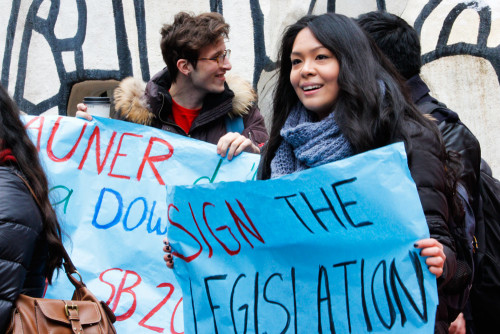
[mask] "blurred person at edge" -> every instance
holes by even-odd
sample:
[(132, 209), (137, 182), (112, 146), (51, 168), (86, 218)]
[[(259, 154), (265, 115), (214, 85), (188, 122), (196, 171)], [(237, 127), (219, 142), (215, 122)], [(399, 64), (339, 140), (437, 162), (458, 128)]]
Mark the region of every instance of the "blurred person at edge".
[[(36, 148), (28, 136), (23, 123), (20, 119), (20, 112), (4, 88), (0, 84), (0, 334), (5, 332), (11, 319), (14, 304), (20, 293), (33, 297), (42, 297), (46, 287), (46, 282), (51, 283), (54, 271), (62, 266), (63, 246), (61, 239), (61, 229), (48, 197), (49, 190), (46, 176), (41, 166)], [(26, 180), (34, 192), (33, 196), (28, 188), (20, 177)]]

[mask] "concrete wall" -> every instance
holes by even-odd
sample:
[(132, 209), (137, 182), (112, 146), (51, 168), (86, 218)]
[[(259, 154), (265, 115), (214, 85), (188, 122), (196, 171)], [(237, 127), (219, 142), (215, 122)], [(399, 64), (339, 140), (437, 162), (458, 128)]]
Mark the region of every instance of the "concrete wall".
[(194, 0), (184, 1), (162, 0), (34, 0), (13, 0), (0, 2), (0, 29), (1, 83), (6, 86), (22, 110), (30, 114), (65, 114), (72, 85), (87, 80), (118, 80), (131, 75), (147, 80), (164, 66), (159, 48), (159, 30), (162, 24), (171, 21), (176, 12), (183, 10), (198, 13), (205, 11), (217, 11), (223, 14), (231, 26), (229, 47), (232, 51), (233, 71), (245, 77), (257, 87), (260, 95), (260, 107), (265, 114), (269, 109), (278, 41), (285, 26), (308, 12), (316, 14), (332, 11), (351, 16), (378, 9), (385, 9), (402, 17), (415, 26), (421, 35), (424, 61), (423, 76), (431, 88), (434, 95), (460, 114), (461, 118), (477, 136), (482, 146), (483, 156), (491, 165), (496, 176), (500, 176), (500, 159), (498, 147), (500, 141), (500, 0), (355, 0)]

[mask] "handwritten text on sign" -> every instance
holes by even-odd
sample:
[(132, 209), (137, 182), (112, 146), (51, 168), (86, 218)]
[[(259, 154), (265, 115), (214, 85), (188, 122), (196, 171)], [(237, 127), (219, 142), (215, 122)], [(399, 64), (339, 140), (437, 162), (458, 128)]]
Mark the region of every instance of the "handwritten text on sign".
[[(30, 135), (38, 150), (49, 179), (51, 190), (50, 195), (65, 233), (69, 234), (71, 241), (65, 244), (84, 281), (97, 296), (108, 303), (117, 316), (116, 327), (119, 333), (183, 333), (182, 299), (180, 289), (172, 271), (167, 269), (162, 259), (162, 239), (166, 235), (168, 219), (166, 197), (166, 188), (173, 184), (199, 184), (223, 181), (246, 180), (254, 178), (260, 156), (245, 153), (229, 162), (216, 154), (216, 146), (149, 127), (114, 120), (97, 118), (91, 123), (78, 118), (49, 116), (45, 117), (23, 116), (24, 121)], [(47, 291), (47, 298), (70, 299), (74, 289), (63, 274)]]
[(175, 186), (168, 189), (168, 218), (170, 225), (168, 235), (174, 249), (176, 274), (184, 296), (184, 316), (186, 333), (225, 333), (229, 332), (294, 333), (327, 332), (348, 333), (387, 331), (433, 332), (437, 299), (435, 278), (427, 269), (424, 261), (413, 248), (414, 241), (428, 237), (428, 230), (415, 186), (410, 176), (403, 144), (399, 143), (341, 161), (274, 180), (249, 182), (236, 182), (196, 186)]

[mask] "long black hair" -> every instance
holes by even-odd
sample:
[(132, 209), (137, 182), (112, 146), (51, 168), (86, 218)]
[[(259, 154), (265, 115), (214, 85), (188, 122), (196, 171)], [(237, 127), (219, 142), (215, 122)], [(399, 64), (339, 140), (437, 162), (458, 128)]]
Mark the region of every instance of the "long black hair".
[(0, 84), (0, 150), (9, 148), (16, 160), (15, 167), (21, 171), (34, 192), (37, 201), (40, 205), (40, 210), (43, 221), (43, 229), (48, 245), (48, 257), (45, 275), (49, 283), (51, 283), (54, 271), (62, 266), (63, 247), (61, 236), (61, 229), (57, 219), (56, 213), (50, 203), (48, 195), (48, 184), (46, 176), (39, 159), (37, 150), (33, 143), (30, 139), (20, 118), (20, 113), (16, 105), (12, 100), (5, 89)]
[(305, 28), (309, 28), (318, 41), (335, 55), (340, 67), (338, 79), (339, 91), (335, 106), (335, 119), (342, 131), (357, 153), (380, 147), (399, 140), (404, 140), (409, 148), (408, 136), (402, 123), (405, 118), (413, 119), (438, 133), (436, 126), (424, 118), (413, 105), (404, 90), (401, 78), (392, 65), (378, 50), (366, 33), (351, 19), (345, 16), (333, 13), (304, 16), (295, 23), (287, 27), (282, 36), (282, 41), (278, 56), (278, 78), (273, 97), (273, 111), (270, 138), (263, 156), (264, 177), (268, 176), (270, 163), (282, 140), (280, 132), (290, 112), (299, 100), (290, 82), (290, 74), (292, 66), (290, 57), (295, 39), (299, 32)]

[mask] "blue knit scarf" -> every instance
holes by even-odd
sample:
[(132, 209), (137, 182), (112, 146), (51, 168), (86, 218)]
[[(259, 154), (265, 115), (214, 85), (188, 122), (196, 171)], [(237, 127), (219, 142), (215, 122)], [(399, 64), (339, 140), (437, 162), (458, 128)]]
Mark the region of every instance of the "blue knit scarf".
[(311, 114), (306, 109), (300, 101), (290, 113), (280, 133), (283, 138), (282, 142), (276, 151), (275, 156), (271, 162), (271, 179), (284, 175), (303, 170), (352, 156), (354, 152), (352, 146), (341, 132), (337, 124), (334, 119), (334, 112), (330, 113), (327, 117), (318, 122), (313, 122)]

